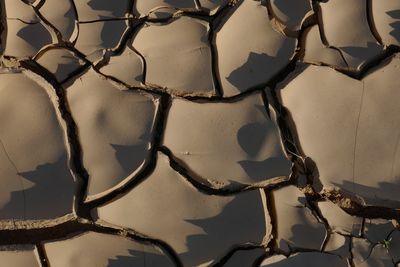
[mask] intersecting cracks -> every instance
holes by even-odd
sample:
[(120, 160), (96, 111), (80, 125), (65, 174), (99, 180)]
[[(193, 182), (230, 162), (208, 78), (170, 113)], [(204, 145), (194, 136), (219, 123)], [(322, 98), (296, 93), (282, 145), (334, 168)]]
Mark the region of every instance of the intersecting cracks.
[(88, 171), (84, 168), (82, 158), (82, 151), (78, 136), (78, 130), (70, 112), (66, 99), (65, 92), (61, 86), (57, 82), (51, 73), (32, 60), (28, 61), (21, 61), (21, 66), (43, 77), (53, 88), (58, 98), (58, 108), (62, 118), (66, 124), (66, 131), (70, 154), (69, 164), (72, 171), (78, 179), (78, 192), (76, 197), (74, 206), (76, 214), (85, 218), (90, 218), (90, 213), (81, 206), (82, 205), (88, 182)]
[[(361, 237), (357, 237), (351, 236), (350, 249), (350, 263), (351, 267), (355, 267), (356, 265), (354, 261), (353, 247), (353, 243), (354, 239), (359, 239), (364, 240), (370, 245), (368, 249), (368, 253), (364, 259), (363, 257), (363, 262), (367, 261), (371, 256), (374, 250), (377, 246), (386, 246), (385, 244), (380, 242), (376, 243), (372, 243), (362, 235)], [(395, 262), (393, 256), (391, 255), (388, 247), (384, 247), (387, 249), (387, 252), (389, 255), (393, 264), (394, 267), (398, 262)], [(391, 234), (395, 231), (397, 231), (397, 229), (393, 229), (393, 230), (389, 232), (385, 238), (382, 240), (388, 240)]]
[(264, 181), (250, 185), (246, 184), (237, 183), (225, 185), (199, 177), (187, 168), (184, 163), (175, 158), (172, 153), (168, 148), (164, 146), (160, 146), (158, 149), (159, 151), (168, 157), (170, 164), (171, 168), (177, 172), (202, 193), (210, 195), (214, 195), (227, 196), (237, 194), (237, 193), (252, 190), (263, 188), (275, 188), (289, 183), (289, 179), (285, 176), (277, 177)]
[(317, 15), (313, 7), (313, 11), (308, 14), (304, 17), (302, 22), (301, 25), (300, 30), (293, 30), (286, 26), (273, 11), (271, 0), (263, 0), (262, 2), (261, 0), (261, 5), (265, 5), (267, 12), (268, 17), (270, 21), (271, 26), (278, 32), (284, 34), (285, 36), (293, 38), (297, 38), (301, 35), (301, 31), (310, 26), (314, 25), (318, 23), (318, 20)]
[[(30, 3), (25, 3), (30, 6), (31, 6), (33, 10), (35, 13), (44, 24), (45, 25), (47, 29), (51, 31), (51, 35), (56, 37), (58, 42), (62, 42), (62, 36), (59, 30), (53, 25), (45, 18), (40, 11), (40, 9), (43, 5), (45, 2), (45, 0), (43, 0), (38, 3), (39, 4), (34, 5)], [(17, 19), (26, 24), (37, 24), (35, 23), (28, 23), (20, 19)], [(41, 22), (36, 22), (39, 23)]]
[[(297, 51), (287, 66), (270, 80), (266, 83), (252, 88), (240, 94), (227, 98), (223, 98), (217, 70), (218, 65), (215, 44), (215, 32), (221, 27), (223, 20), (233, 12), (244, 1), (239, 1), (235, 6), (227, 5), (212, 16), (208, 16), (203, 12), (180, 11), (177, 15), (185, 15), (210, 21), (210, 27), (209, 40), (212, 52), (213, 75), (216, 86), (217, 95), (210, 97), (174, 94), (166, 88), (146, 84), (142, 87), (130, 87), (117, 79), (100, 73), (97, 69), (106, 64), (111, 56), (120, 54), (138, 27), (147, 22), (166, 22), (172, 19), (154, 19), (147, 17), (138, 19), (128, 18), (122, 18), (129, 22), (129, 27), (117, 48), (107, 54), (103, 60), (95, 66), (89, 61), (85, 59), (85, 55), (74, 48), (72, 44), (63, 42), (60, 33), (38, 12), (38, 16), (55, 32), (58, 38), (59, 44), (49, 46), (41, 50), (34, 58), (35, 59), (52, 47), (58, 47), (67, 49), (72, 52), (80, 59), (84, 60), (85, 65), (73, 73), (61, 83), (66, 83), (91, 66), (98, 73), (132, 90), (143, 91), (161, 96), (160, 110), (157, 114), (154, 145), (151, 151), (151, 159), (147, 166), (133, 179), (123, 186), (98, 199), (84, 203), (88, 178), (88, 174), (82, 163), (82, 153), (78, 137), (78, 129), (72, 118), (65, 96), (65, 92), (50, 73), (34, 61), (28, 60), (21, 61), (22, 67), (29, 69), (45, 78), (54, 88), (59, 99), (59, 108), (63, 117), (67, 124), (68, 142), (71, 149), (71, 167), (80, 179), (81, 183), (77, 199), (77, 217), (48, 228), (41, 226), (37, 228), (28, 229), (0, 230), (0, 243), (4, 244), (33, 242), (38, 244), (38, 249), (43, 266), (47, 266), (41, 242), (69, 236), (85, 231), (92, 231), (127, 237), (136, 240), (159, 245), (175, 262), (178, 267), (183, 265), (172, 248), (162, 241), (144, 236), (132, 230), (121, 228), (111, 225), (94, 223), (90, 212), (95, 207), (108, 203), (132, 189), (152, 173), (156, 165), (156, 154), (160, 152), (168, 156), (172, 168), (186, 179), (202, 193), (210, 195), (232, 195), (243, 191), (264, 188), (268, 201), (267, 209), (271, 219), (272, 231), (272, 238), (267, 246), (270, 250), (269, 254), (284, 254), (277, 249), (276, 238), (276, 215), (274, 211), (274, 201), (270, 190), (295, 183), (295, 179), (282, 179), (271, 184), (250, 186), (246, 185), (239, 185), (235, 188), (220, 188), (197, 181), (183, 163), (176, 159), (168, 148), (160, 145), (165, 125), (165, 121), (172, 96), (181, 97), (194, 102), (209, 102), (228, 103), (247, 96), (252, 93), (260, 91), (266, 106), (271, 105), (277, 113), (278, 124), (285, 149), (294, 164), (293, 177), (306, 170), (303, 154), (297, 146), (298, 142), (289, 119), (288, 111), (280, 104), (275, 91), (276, 85), (287, 78), (294, 70), (304, 51), (302, 44), (298, 42)], [(400, 211), (382, 207), (366, 207), (348, 198), (340, 193), (326, 192), (319, 194), (308, 190), (307, 200), (314, 215), (325, 224), (325, 228), (329, 229), (329, 224), (312, 201), (319, 200), (330, 200), (350, 214), (370, 218), (387, 218), (400, 219)], [(380, 62), (395, 53), (400, 52), (399, 48), (390, 45), (383, 55), (366, 66), (362, 72), (355, 74), (343, 71), (347, 75), (360, 80), (369, 68), (374, 67)], [(233, 248), (213, 266), (221, 266), (238, 250), (258, 248), (262, 246), (252, 245), (240, 245)], [(326, 46), (337, 50), (344, 60), (342, 52), (337, 48), (329, 46), (323, 31), (321, 18), (317, 17), (321, 38)], [(298, 248), (293, 248), (291, 252), (323, 251), (329, 238), (329, 230), (320, 250), (310, 250)], [(142, 60), (144, 65), (144, 82), (146, 73), (146, 63), (143, 56), (132, 47)], [(305, 28), (310, 26), (311, 22), (303, 25), (298, 35), (300, 39)], [(267, 96), (264, 89), (267, 85), (270, 89)], [(90, 23), (95, 21), (86, 21), (80, 23)], [(200, 6), (199, 0), (195, 3)], [(72, 0), (76, 14), (76, 8)]]
[[(25, 60), (26, 62), (30, 62), (29, 65), (34, 65), (36, 69), (39, 65), (41, 70), (38, 70), (39, 72), (45, 69), (45, 68), (40, 65), (37, 61), (40, 57), (48, 51), (55, 48), (64, 49), (69, 51), (70, 52), (81, 61), (85, 62), (84, 63), (83, 65), (79, 67), (75, 70), (68, 74), (68, 75), (65, 79), (58, 82), (53, 81), (59, 85), (67, 83), (82, 73), (90, 67), (94, 67), (92, 62), (86, 59), (85, 55), (84, 55), (69, 43), (62, 43), (58, 44), (53, 44), (46, 46), (39, 51), (39, 52), (31, 59), (35, 61), (34, 63), (30, 60)], [(46, 74), (49, 75), (49, 79), (54, 79), (54, 75), (50, 73)]]
[[(325, 34), (324, 28), (323, 25), (322, 15), (321, 8), (318, 2), (313, 2), (313, 9), (316, 15), (316, 18), (319, 31), (321, 40), (324, 45), (328, 48), (334, 49), (334, 50), (338, 51), (342, 59), (345, 63), (348, 69), (349, 66), (344, 56), (342, 51), (338, 48), (334, 46), (330, 45)], [(340, 71), (339, 69), (336, 70)]]
[(359, 200), (347, 193), (337, 189), (333, 190), (324, 190), (320, 193), (316, 193), (312, 188), (308, 187), (308, 189), (305, 193), (309, 198), (310, 200), (315, 201), (329, 200), (345, 211), (347, 213), (353, 216), (361, 217), (366, 218), (379, 218), (388, 220), (393, 219), (399, 221), (400, 219), (400, 210), (381, 206), (368, 206), (361, 204)]
[[(369, 71), (373, 68), (381, 63), (381, 62), (395, 54), (400, 52), (400, 47), (395, 45), (389, 45), (385, 46), (382, 53), (375, 57), (371, 60), (365, 63), (360, 70), (351, 69), (346, 60), (344, 56), (342, 51), (338, 48), (329, 44), (325, 34), (323, 25), (321, 8), (318, 2), (326, 2), (324, 1), (317, 1), (313, 0), (313, 8), (316, 15), (317, 22), (321, 40), (324, 45), (328, 48), (338, 51), (343, 61), (347, 65), (346, 69), (336, 68), (326, 64), (326, 66), (333, 68), (337, 71), (345, 75), (358, 80), (362, 80)], [(367, 14), (366, 14), (370, 30), (376, 40), (381, 44), (382, 44), (381, 38), (377, 32), (373, 20), (372, 13), (371, 0), (367, 0)], [(315, 65), (314, 63), (310, 65)]]
[(157, 158), (157, 152), (160, 146), (161, 140), (163, 135), (163, 131), (165, 124), (166, 115), (166, 111), (169, 107), (170, 103), (170, 97), (167, 95), (161, 95), (160, 98), (159, 107), (156, 115), (153, 141), (153, 145), (151, 146), (149, 160), (147, 164), (139, 172), (135, 177), (121, 186), (115, 189), (109, 193), (103, 196), (93, 200), (82, 203), (84, 210), (90, 211), (92, 209), (98, 206), (103, 205), (110, 202), (115, 199), (128, 192), (133, 188), (140, 183), (150, 175), (154, 170), (156, 166)]
[(134, 19), (136, 20), (128, 19), (124, 19), (128, 21), (128, 28), (124, 33), (118, 45), (115, 49), (107, 51), (107, 52), (104, 57), (100, 62), (96, 64), (96, 68), (99, 69), (109, 63), (110, 57), (120, 55), (126, 47), (128, 47), (134, 51), (141, 59), (145, 70), (146, 63), (143, 56), (134, 48), (132, 47), (131, 42), (132, 38), (134, 38), (135, 33), (145, 22), (145, 18), (140, 18), (142, 19)]
[[(60, 239), (71, 238), (79, 234), (89, 231), (117, 236), (130, 239), (141, 243), (155, 245), (162, 249), (165, 254), (174, 262), (176, 266), (183, 266), (174, 250), (166, 243), (164, 241), (144, 235), (130, 228), (124, 228), (101, 221), (94, 222), (83, 218), (68, 215), (57, 220), (32, 222), (28, 228), (24, 226), (17, 228), (4, 229), (0, 230), (0, 245), (31, 244), (38, 244), (39, 249), (44, 243)], [(38, 252), (41, 257), (41, 262), (47, 262), (45, 251)]]
[(331, 228), (327, 219), (323, 216), (321, 212), (315, 203), (306, 195), (306, 207), (307, 207), (312, 211), (312, 215), (319, 221), (323, 223), (326, 231), (325, 232), (326, 234), (321, 246), (321, 251), (324, 251), (331, 236), (331, 232), (330, 230)]

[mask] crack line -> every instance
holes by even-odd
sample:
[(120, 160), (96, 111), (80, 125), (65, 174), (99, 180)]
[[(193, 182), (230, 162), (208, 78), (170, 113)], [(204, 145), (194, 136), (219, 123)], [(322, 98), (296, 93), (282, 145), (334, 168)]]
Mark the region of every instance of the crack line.
[(26, 219), (26, 200), (25, 189), (24, 187), (22, 178), (18, 174), (19, 172), (16, 166), (12, 160), (11, 159), (5, 147), (3, 142), (0, 137), (0, 142), (2, 146), (6, 156), (13, 166), (19, 179), (20, 185), (22, 189), (23, 201), (23, 217), (25, 221)]

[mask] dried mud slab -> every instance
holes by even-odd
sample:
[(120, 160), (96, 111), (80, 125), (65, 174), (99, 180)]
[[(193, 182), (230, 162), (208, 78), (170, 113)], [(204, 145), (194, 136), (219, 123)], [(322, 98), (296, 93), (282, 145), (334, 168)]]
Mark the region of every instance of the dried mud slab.
[(297, 248), (306, 249), (320, 250), (324, 241), (326, 234), (326, 230), (324, 224), (318, 220), (307, 206), (305, 197), (297, 187), (293, 186), (288, 186), (272, 191), (274, 203), (274, 215), (277, 247), (288, 254), (293, 249)]
[(133, 6), (133, 12), (136, 16), (143, 17), (150, 15), (155, 18), (166, 18), (171, 17), (173, 13), (174, 13), (180, 9), (189, 9), (195, 10), (196, 8), (195, 0), (135, 0)]
[[(43, 5), (39, 9), (40, 13), (45, 16), (46, 20), (59, 31), (61, 39), (65, 41), (74, 42), (77, 37), (78, 33), (78, 29), (77, 18), (74, 7), (72, 1), (74, 0), (45, 0)], [(79, 3), (83, 1), (81, 1), (75, 1)], [(12, 0), (16, 3), (18, 1)]]
[(75, 5), (78, 15), (79, 22), (86, 21), (105, 20), (109, 19), (124, 18), (128, 16), (130, 12), (131, 0), (122, 0), (114, 1), (110, 2), (109, 0), (74, 0)]
[(381, 219), (370, 219), (366, 218), (365, 220), (364, 231), (364, 237), (370, 242), (374, 244), (380, 243), (384, 240), (388, 239), (388, 236), (395, 230), (395, 226), (392, 221)]
[(342, 0), (333, 0), (326, 2), (321, 2), (320, 5), (321, 9), (322, 27), (324, 33), (328, 44), (337, 48), (341, 51), (350, 69), (356, 71), (360, 71), (365, 64), (377, 57), (382, 53), (383, 48), (374, 37), (370, 29), (368, 19), (367, 0), (356, 0), (352, 1)]
[(266, 108), (260, 93), (254, 93), (234, 102), (211, 102), (197, 103), (181, 99), (173, 99), (167, 119), (163, 143), (180, 163), (186, 167), (192, 176), (200, 182), (215, 188), (221, 188), (227, 186), (233, 186), (274, 183), (277, 178), (287, 179), (291, 172), (291, 163), (286, 156), (281, 143), (277, 126), (275, 122), (275, 114), (271, 107)]
[(339, 207), (333, 203), (328, 201), (318, 202), (317, 205), (322, 215), (327, 221), (332, 231), (342, 234), (347, 235), (357, 236), (361, 236), (362, 230), (363, 218), (349, 215)]
[(136, 267), (157, 266), (163, 267), (174, 266), (172, 262), (159, 248), (149, 244), (139, 243), (133, 240), (117, 236), (93, 232), (87, 232), (69, 239), (53, 241), (43, 245), (46, 252), (49, 263), (52, 267), (67, 267), (69, 266), (84, 267), (94, 266), (99, 267), (113, 267), (111, 266), (126, 267), (132, 266)]
[(54, 47), (41, 52), (35, 59), (39, 64), (45, 68), (51, 73), (53, 74), (57, 81), (61, 83), (70, 77), (77, 71), (81, 69), (82, 67), (86, 66), (84, 61), (76, 56), (74, 53), (67, 49), (63, 48)]
[(210, 15), (213, 15), (221, 9), (223, 8), (230, 3), (230, 0), (201, 0), (197, 1), (200, 3), (202, 9), (208, 11)]
[(285, 256), (279, 255), (273, 256), (264, 260), (259, 267), (322, 267), (320, 266), (328, 267), (348, 267), (347, 261), (335, 255), (328, 254), (324, 253), (314, 252), (304, 252), (302, 253), (298, 253), (294, 254), (287, 258)]
[(3, 22), (6, 29), (3, 33), (7, 37), (2, 42), (3, 55), (17, 57), (32, 57), (45, 45), (52, 43), (53, 37), (48, 30), (45, 25), (37, 15), (33, 7), (21, 1), (9, 0), (5, 0), (0, 7), (5, 10), (3, 11), (4, 21)]
[(107, 21), (99, 21), (87, 23), (79, 23), (79, 34), (75, 46), (75, 48), (84, 54), (88, 56), (95, 54), (104, 50), (113, 50), (117, 48), (120, 44), (123, 35), (128, 28), (128, 21), (122, 20), (111, 20)]
[(181, 95), (195, 95), (210, 96), (215, 95), (214, 85), (212, 72), (211, 53), (210, 46), (208, 41), (209, 25), (204, 21), (195, 19), (188, 17), (181, 17), (166, 23), (155, 23), (145, 24), (136, 34), (133, 40), (132, 46), (144, 57), (146, 64), (146, 84), (164, 86), (169, 93)]
[(91, 69), (90, 69), (66, 89), (67, 97), (71, 112), (79, 130), (79, 137), (83, 152), (83, 163), (88, 171), (90, 179), (87, 191), (88, 200), (105, 194), (132, 179), (142, 170), (149, 160), (152, 147), (155, 118), (158, 108), (159, 97), (135, 91), (121, 90)]
[(131, 228), (145, 235), (165, 241), (171, 246), (181, 259), (184, 266), (194, 266), (218, 260), (226, 254), (228, 250), (236, 245), (247, 244), (264, 244), (269, 240), (271, 228), (269, 221), (269, 216), (265, 208), (266, 203), (263, 191), (259, 190), (250, 191), (231, 196), (218, 196), (201, 193), (170, 167), (167, 156), (159, 154), (156, 168), (150, 176), (125, 195), (106, 205), (98, 208), (96, 212), (99, 218), (113, 224)]
[(64, 132), (57, 113), (52, 102), (57, 100), (51, 100), (45, 89), (23, 73), (12, 73), (0, 75), (0, 175), (2, 182), (0, 197), (0, 219), (32, 220), (55, 218), (72, 212), (75, 189), (75, 183), (68, 166), (68, 154)]
[(36, 14), (32, 6), (31, 6), (27, 4), (22, 1), (8, 0), (3, 0), (5, 12), (5, 17), (10, 20), (19, 20), (27, 24), (32, 23), (36, 23), (40, 22), (40, 19)]
[(400, 267), (400, 81), (400, 0), (13, 0), (2, 0), (0, 7), (0, 266), (21, 267), (69, 266), (148, 267), (188, 266), (263, 267)]
[(329, 238), (325, 245), (324, 252), (332, 254), (337, 255), (344, 259), (349, 258), (351, 258), (350, 252), (351, 250), (350, 243), (351, 245), (351, 240), (349, 236), (345, 236), (333, 232), (329, 234)]
[(397, 229), (391, 233), (390, 236), (388, 236), (386, 240), (389, 241), (388, 244), (388, 249), (393, 261), (398, 263), (400, 260), (400, 233), (399, 229)]
[(302, 43), (304, 48), (305, 48), (304, 53), (302, 60), (303, 62), (308, 63), (320, 65), (326, 65), (332, 67), (336, 69), (347, 69), (348, 66), (339, 50), (330, 47), (323, 44), (320, 34), (319, 25), (314, 25), (304, 30)]
[(248, 90), (254, 87), (264, 85), (289, 63), (295, 52), (297, 41), (296, 39), (287, 37), (273, 28), (268, 16), (267, 8), (257, 1), (245, 0), (234, 11), (223, 20), (223, 23), (216, 31), (215, 43), (217, 51), (218, 73), (222, 85), (223, 95), (227, 97), (239, 94)]
[(140, 86), (144, 81), (144, 62), (138, 54), (128, 47), (127, 46), (123, 52), (120, 55), (112, 56), (108, 64), (101, 68), (100, 67), (100, 72), (106, 75), (114, 78), (124, 83), (129, 86)]
[(27, 24), (18, 20), (8, 19), (7, 22), (7, 34), (6, 41), (4, 45), (4, 50), (3, 54), (7, 56), (17, 57), (21, 58), (28, 57), (33, 57), (40, 49), (46, 45), (51, 44), (53, 39), (51, 35), (44, 25), (40, 22), (32, 24)]
[(397, 78), (400, 68), (399, 56), (393, 56), (383, 62), (364, 77), (362, 81), (356, 80), (339, 73), (329, 68), (310, 66), (303, 69), (300, 65), (296, 75), (288, 79), (277, 92), (283, 104), (290, 112), (302, 151), (308, 157), (316, 163), (314, 178), (318, 190), (322, 189), (318, 181), (328, 190), (335, 187), (359, 197), (362, 204), (390, 207), (399, 207), (400, 199), (398, 195), (400, 166), (399, 140), (400, 132), (397, 115), (399, 111), (398, 98), (400, 82)]
[(39, 261), (39, 257), (35, 246), (31, 245), (23, 245), (18, 246), (0, 247), (0, 260), (1, 264), (5, 266), (20, 267), (40, 267), (41, 265)]
[(270, 3), (271, 11), (274, 15), (276, 19), (291, 31), (299, 31), (305, 19), (314, 13), (313, 12), (312, 4), (311, 0), (298, 0), (294, 1), (288, 0), (271, 0)]
[(371, 0), (371, 13), (373, 20), (373, 24), (377, 33), (385, 45), (395, 45), (400, 46), (400, 2), (396, 0), (389, 0), (383, 1), (375, 0)]
[[(387, 248), (380, 244), (374, 246), (366, 258), (356, 258), (353, 260), (354, 264), (355, 267), (393, 267), (395, 266), (389, 253)], [(355, 249), (367, 249), (367, 247), (357, 247), (353, 248), (353, 254)]]
[(353, 265), (358, 266), (364, 262), (371, 254), (373, 247), (373, 246), (368, 240), (361, 238), (354, 238), (353, 236), (351, 245), (352, 259)]

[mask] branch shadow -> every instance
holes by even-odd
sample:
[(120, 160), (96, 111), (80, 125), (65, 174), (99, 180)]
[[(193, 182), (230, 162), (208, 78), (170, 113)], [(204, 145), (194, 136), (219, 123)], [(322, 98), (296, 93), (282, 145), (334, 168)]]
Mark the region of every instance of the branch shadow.
[(137, 251), (132, 249), (128, 249), (130, 256), (116, 256), (115, 259), (109, 259), (107, 266), (110, 267), (133, 267), (144, 266), (142, 267), (151, 266), (172, 266), (172, 265), (167, 256), (160, 254), (150, 253), (152, 252)]
[(72, 212), (73, 206), (73, 202), (76, 186), (67, 164), (67, 156), (63, 154), (55, 163), (48, 163), (37, 166), (35, 170), (26, 172), (16, 173), (19, 175), (33, 183), (34, 185), (30, 188), (23, 190), (12, 192), (10, 201), (1, 209), (1, 213), (6, 211), (15, 209), (15, 203), (21, 201), (21, 191), (25, 196), (26, 210), (25, 219), (49, 219), (65, 215)]
[[(124, 1), (118, 0), (120, 1), (100, 0), (91, 0), (86, 4), (89, 6), (94, 10), (103, 11), (107, 11), (111, 12), (111, 16), (114, 17), (123, 17), (128, 11), (129, 5), (129, 1)], [(127, 6), (121, 6), (120, 2), (125, 2)]]
[(270, 153), (266, 159), (262, 160), (252, 160), (254, 159), (238, 161), (238, 163), (249, 177), (255, 181), (266, 177), (264, 176), (273, 177), (284, 176), (289, 174), (291, 169), (291, 163), (284, 155), (283, 148), (281, 147), (277, 129), (274, 123), (272, 122), (267, 113), (264, 106), (256, 105), (257, 112), (260, 112), (265, 120), (262, 122), (249, 123), (242, 126), (237, 133), (237, 141), (244, 152), (251, 158), (257, 157), (264, 145), (267, 143), (270, 145), (266, 148)]
[(52, 39), (49, 33), (45, 28), (44, 26), (39, 23), (35, 23), (37, 24), (28, 24), (24, 27), (19, 30), (16, 34), (19, 37), (31, 46), (37, 51), (38, 51), (43, 47), (46, 45), (51, 43)]
[(188, 236), (186, 242), (188, 250), (180, 255), (184, 263), (194, 266), (212, 260), (217, 260), (221, 258), (233, 247), (244, 243), (251, 242), (260, 244), (266, 233), (266, 222), (261, 195), (256, 191), (248, 192), (246, 197), (237, 196), (223, 208), (220, 213), (212, 217), (201, 219), (192, 219), (184, 220), (201, 228), (205, 233)]
[(391, 17), (392, 18), (398, 20), (398, 21), (388, 24), (393, 28), (393, 31), (390, 32), (390, 36), (391, 34), (396, 40), (400, 42), (400, 10), (393, 10), (385, 13)]
[(290, 42), (284, 42), (282, 46), (279, 49), (276, 55), (272, 56), (265, 53), (260, 53), (250, 52), (248, 56), (247, 61), (241, 66), (231, 72), (227, 78), (226, 76), (227, 81), (235, 87), (239, 92), (243, 92), (247, 90), (252, 87), (261, 85), (267, 83), (270, 75), (265, 75), (269, 72), (277, 73), (280, 69), (282, 59), (288, 58), (287, 52), (292, 50)]
[(147, 143), (143, 143), (132, 145), (126, 145), (110, 144), (115, 151), (115, 156), (118, 162), (122, 168), (126, 173), (130, 173), (137, 169), (144, 162), (147, 157), (149, 152), (147, 148)]
[[(124, 20), (115, 20), (113, 21), (104, 21), (100, 36), (101, 41), (100, 45), (105, 49), (112, 49), (116, 47), (119, 43), (125, 31), (128, 27), (128, 26)], [(100, 16), (102, 20), (105, 17), (101, 16)], [(102, 23), (100, 22), (95, 22), (98, 23)]]

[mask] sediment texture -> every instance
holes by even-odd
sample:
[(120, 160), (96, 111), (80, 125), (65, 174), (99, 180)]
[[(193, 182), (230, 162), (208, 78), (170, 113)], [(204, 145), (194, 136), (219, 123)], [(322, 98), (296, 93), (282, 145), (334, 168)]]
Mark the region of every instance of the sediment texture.
[(2, 0), (0, 33), (0, 262), (5, 266), (149, 266), (222, 266), (237, 267), (256, 266), (359, 267), (400, 266), (400, 78), (400, 2), (396, 0), (186, 0), (23, 0)]

